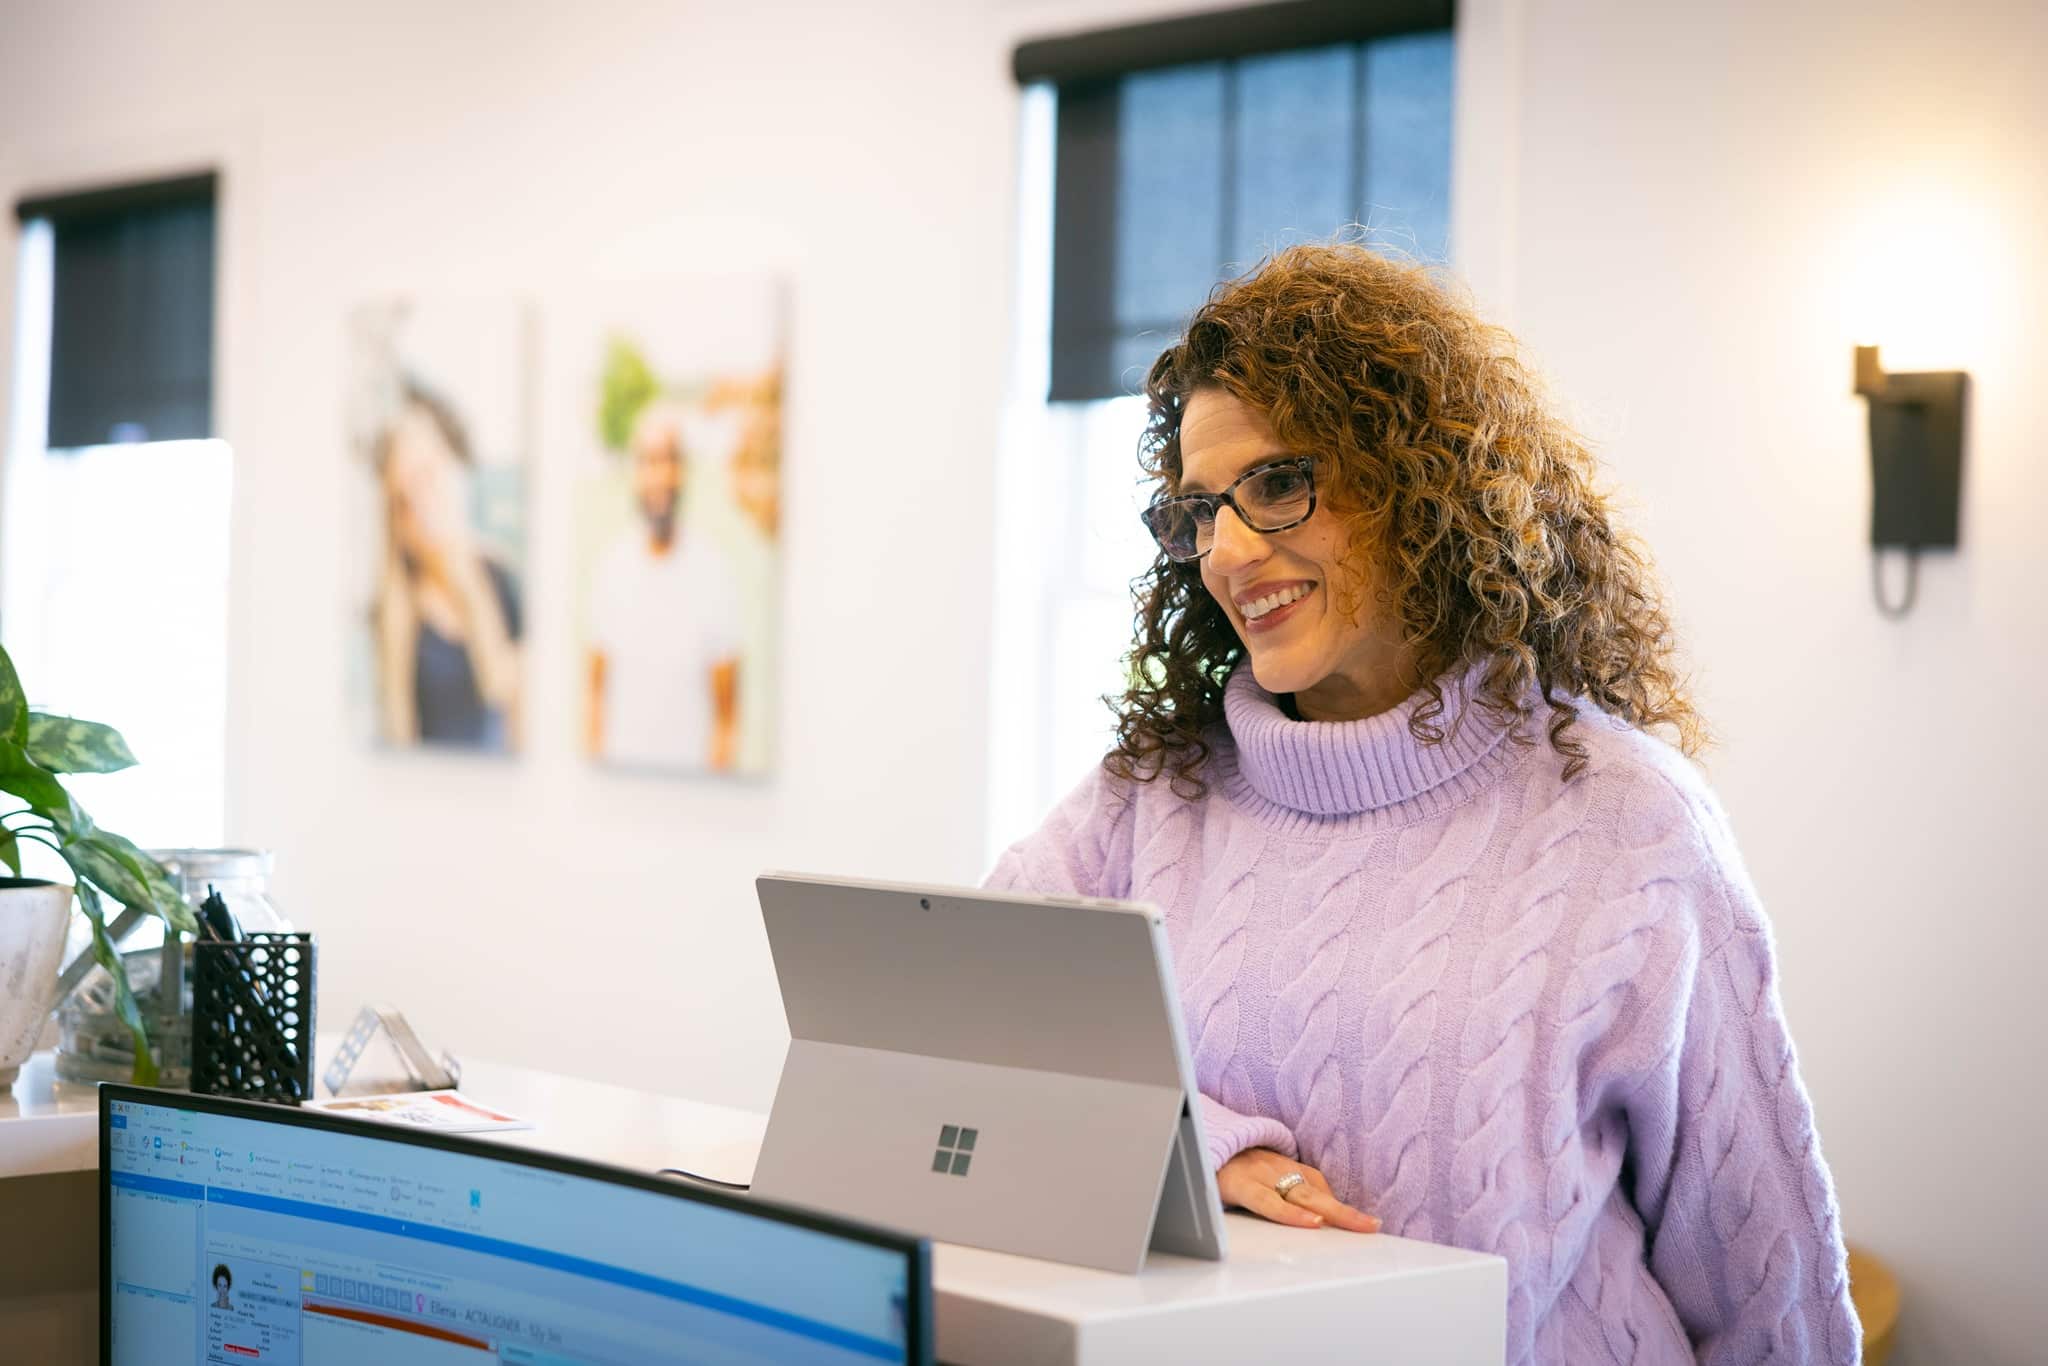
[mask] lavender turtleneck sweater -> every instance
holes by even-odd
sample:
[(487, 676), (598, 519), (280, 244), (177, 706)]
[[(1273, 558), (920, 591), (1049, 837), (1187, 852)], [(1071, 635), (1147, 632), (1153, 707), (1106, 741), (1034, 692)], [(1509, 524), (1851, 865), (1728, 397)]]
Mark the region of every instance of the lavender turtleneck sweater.
[(997, 864), (989, 885), (1150, 901), (1165, 915), (1213, 1162), (1264, 1145), (1322, 1169), (1340, 1198), (1380, 1215), (1386, 1232), (1501, 1254), (1509, 1262), (1508, 1359), (1514, 1363), (1853, 1362), (1860, 1356), (1833, 1191), (1777, 997), (1770, 931), (1719, 806), (1694, 769), (1666, 745), (1588, 707), (1575, 727), (1591, 761), (1570, 783), (1548, 743), (1518, 744), (1447, 679), (1446, 741), (1421, 745), (1406, 728), (1417, 699), (1362, 722), (1294, 722), (1240, 667), (1229, 681), (1200, 800), (1177, 798), (1166, 781), (1126, 785), (1097, 770)]

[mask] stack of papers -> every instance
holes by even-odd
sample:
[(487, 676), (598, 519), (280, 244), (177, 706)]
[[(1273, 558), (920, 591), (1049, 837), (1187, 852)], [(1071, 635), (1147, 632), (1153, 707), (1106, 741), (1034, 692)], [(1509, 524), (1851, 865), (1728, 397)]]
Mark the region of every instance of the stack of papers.
[(306, 1108), (444, 1133), (477, 1132), (528, 1129), (535, 1127), (531, 1123), (478, 1104), (456, 1089), (383, 1094), (308, 1102)]

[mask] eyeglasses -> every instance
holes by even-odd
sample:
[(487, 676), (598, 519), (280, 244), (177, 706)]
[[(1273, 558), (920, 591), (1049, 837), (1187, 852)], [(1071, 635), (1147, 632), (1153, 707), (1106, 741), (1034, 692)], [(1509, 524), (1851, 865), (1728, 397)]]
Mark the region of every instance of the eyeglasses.
[(1295, 457), (1257, 465), (1245, 471), (1219, 494), (1197, 493), (1161, 499), (1146, 508), (1141, 517), (1163, 551), (1174, 561), (1197, 561), (1213, 547), (1217, 510), (1226, 504), (1249, 529), (1268, 535), (1305, 523), (1317, 508), (1312, 457)]

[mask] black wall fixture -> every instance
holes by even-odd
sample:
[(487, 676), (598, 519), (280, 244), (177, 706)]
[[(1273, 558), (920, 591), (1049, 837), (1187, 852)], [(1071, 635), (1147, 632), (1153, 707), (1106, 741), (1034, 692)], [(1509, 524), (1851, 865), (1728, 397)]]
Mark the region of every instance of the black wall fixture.
[[(1876, 346), (1858, 346), (1855, 352), (1855, 392), (1868, 400), (1872, 477), (1872, 516), (1873, 574), (1878, 606), (1885, 615), (1896, 618), (1910, 610), (1916, 594), (1918, 554), (1925, 549), (1954, 550), (1959, 544), (1963, 435), (1968, 376), (1961, 371), (1885, 373)], [(1881, 576), (1882, 552), (1888, 548), (1905, 551), (1908, 574), (1902, 598), (1894, 605), (1884, 595)]]

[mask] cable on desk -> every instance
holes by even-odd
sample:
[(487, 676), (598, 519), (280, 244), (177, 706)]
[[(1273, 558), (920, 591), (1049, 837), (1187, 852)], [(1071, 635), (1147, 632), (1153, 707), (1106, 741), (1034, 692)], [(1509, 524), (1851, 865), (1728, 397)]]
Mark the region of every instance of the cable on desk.
[(729, 1191), (742, 1192), (751, 1191), (750, 1183), (737, 1183), (725, 1181), (677, 1168), (663, 1168), (658, 1171), (659, 1175), (678, 1177), (690, 1182)]

